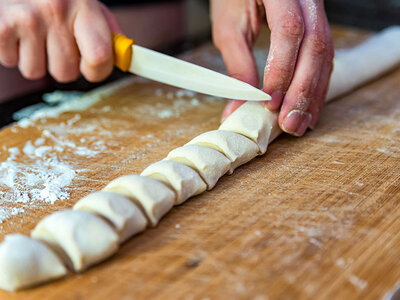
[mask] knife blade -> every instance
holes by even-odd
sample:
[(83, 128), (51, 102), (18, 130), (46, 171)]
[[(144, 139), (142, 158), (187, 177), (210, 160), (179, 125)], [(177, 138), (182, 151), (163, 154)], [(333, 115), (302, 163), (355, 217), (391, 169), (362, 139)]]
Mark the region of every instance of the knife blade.
[(169, 85), (193, 91), (218, 97), (240, 100), (255, 101), (267, 101), (271, 99), (269, 95), (262, 91), (246, 83), (232, 77), (217, 72), (173, 57), (136, 45), (134, 41), (120, 34), (113, 34), (113, 41), (115, 65), (124, 71), (128, 71), (134, 74)]

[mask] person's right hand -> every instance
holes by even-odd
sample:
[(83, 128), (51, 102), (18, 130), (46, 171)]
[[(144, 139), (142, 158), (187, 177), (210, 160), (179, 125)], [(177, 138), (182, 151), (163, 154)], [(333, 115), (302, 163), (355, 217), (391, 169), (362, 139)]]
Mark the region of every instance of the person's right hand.
[(113, 66), (111, 31), (121, 32), (116, 19), (108, 9), (96, 0), (0, 0), (0, 63), (7, 67), (18, 66), (23, 76), (29, 79), (38, 79), (42, 77), (48, 72), (59, 82), (69, 82), (75, 80), (81, 72), (88, 81), (100, 81), (111, 73)]

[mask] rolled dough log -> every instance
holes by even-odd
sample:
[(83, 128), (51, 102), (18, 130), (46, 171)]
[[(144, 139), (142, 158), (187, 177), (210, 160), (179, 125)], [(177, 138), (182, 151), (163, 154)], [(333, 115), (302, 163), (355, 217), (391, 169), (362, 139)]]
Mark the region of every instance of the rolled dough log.
[(140, 209), (133, 203), (123, 195), (111, 192), (100, 191), (88, 195), (77, 202), (72, 209), (77, 210), (84, 210), (98, 215), (109, 221), (114, 227), (118, 233), (120, 242), (121, 243), (127, 240), (134, 235), (146, 229), (147, 223), (146, 218)]
[(334, 68), (331, 79), (330, 85), (327, 96), (328, 101), (334, 98), (344, 94), (369, 81), (375, 78), (400, 64), (400, 26), (392, 26), (373, 36), (370, 39), (351, 49), (337, 50), (335, 55)]
[(176, 194), (175, 205), (178, 205), (182, 203), (192, 196), (197, 195), (205, 191), (207, 187), (206, 185), (197, 172), (192, 169), (184, 164), (174, 161), (163, 160), (152, 164), (147, 167), (140, 175), (150, 177), (159, 180), (163, 182), (175, 190)]
[(194, 144), (204, 146), (218, 151), (223, 154), (230, 159), (231, 163), (229, 174), (232, 174), (235, 169), (241, 165), (246, 163), (258, 155), (259, 148), (256, 143), (244, 136), (231, 131), (217, 130), (212, 131), (206, 132), (198, 136), (191, 140), (188, 144)]
[(130, 198), (134, 203), (140, 207), (147, 217), (152, 226), (156, 226), (161, 218), (172, 208), (175, 200), (175, 193), (164, 184), (155, 179), (143, 176), (135, 175), (125, 175), (127, 176), (122, 176), (110, 182), (103, 190), (122, 194)]
[(231, 163), (229, 159), (224, 155), (217, 151), (204, 146), (194, 145), (185, 145), (185, 146), (177, 148), (171, 151), (167, 156), (166, 160), (170, 160), (179, 162), (184, 164), (190, 167), (199, 172), (200, 175), (207, 185), (207, 189), (210, 190), (213, 188), (219, 179), (221, 177), (229, 171)]
[(0, 288), (9, 291), (13, 291), (32, 286), (59, 278), (66, 275), (67, 271), (60, 259), (47, 247), (38, 241), (19, 234), (15, 234), (6, 236), (4, 242), (0, 244)]
[[(82, 269), (105, 258), (116, 250), (118, 237), (106, 222), (88, 212), (81, 212), (75, 211), (75, 213), (87, 213), (88, 218), (71, 221), (76, 217), (67, 217), (64, 212), (54, 214), (41, 221), (32, 233), (33, 236), (42, 237), (61, 254), (65, 251), (72, 256), (78, 270)], [(327, 101), (344, 94), (400, 64), (400, 26), (394, 26), (383, 31), (355, 48), (338, 51), (336, 55), (335, 64), (327, 97)], [(42, 248), (31, 242), (7, 240), (0, 247), (0, 287), (4, 289), (15, 289), (49, 280), (65, 274), (65, 270), (59, 265), (59, 269), (53, 272), (41, 263), (51, 255), (40, 253)], [(277, 121), (277, 114), (267, 110), (259, 103), (247, 102), (239, 108), (223, 122), (219, 129), (237, 133), (249, 138), (258, 144), (260, 154), (265, 153), (268, 144), (281, 133)], [(153, 226), (173, 206), (174, 193), (161, 183), (151, 178), (139, 180), (136, 175), (122, 177), (109, 184), (109, 189), (129, 196), (142, 205)], [(213, 187), (220, 176), (224, 175), (230, 168), (230, 160), (217, 151), (200, 145), (187, 145), (172, 151), (167, 159), (179, 161), (197, 170), (206, 182), (209, 190)], [(34, 277), (30, 278), (28, 274), (23, 273), (21, 266), (32, 265), (35, 257), (39, 260), (39, 270)], [(8, 265), (14, 261), (17, 267), (11, 269), (10, 273), (3, 272)], [(22, 253), (21, 249), (26, 250), (27, 246), (35, 248), (35, 252)], [(54, 264), (59, 264), (57, 258), (53, 257)], [(23, 263), (17, 264), (20, 259)]]
[(245, 103), (234, 112), (220, 125), (219, 130), (231, 131), (242, 135), (254, 141), (259, 146), (259, 154), (263, 154), (267, 151), (268, 144), (280, 134), (280, 129), (275, 126), (278, 120), (278, 114), (270, 111), (260, 102), (252, 102), (250, 101)]
[(112, 228), (106, 221), (92, 213), (85, 211), (69, 210), (54, 213), (46, 217), (41, 221), (37, 225), (31, 234), (32, 237), (47, 244), (51, 248), (61, 257), (65, 264), (75, 271), (82, 271), (92, 265), (104, 260), (117, 251), (119, 238)]

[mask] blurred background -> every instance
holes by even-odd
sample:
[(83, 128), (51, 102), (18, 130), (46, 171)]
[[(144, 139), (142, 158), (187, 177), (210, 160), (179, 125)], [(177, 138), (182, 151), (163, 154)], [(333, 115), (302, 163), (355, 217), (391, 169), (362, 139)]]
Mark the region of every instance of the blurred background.
[[(207, 42), (211, 42), (211, 27), (209, 15), (209, 0), (106, 0), (105, 2), (117, 16), (126, 35), (135, 39), (138, 44), (161, 51), (168, 54), (175, 55)], [(7, 69), (0, 66), (0, 127), (12, 122), (12, 113), (26, 106), (40, 102), (42, 93), (57, 90), (90, 90), (99, 84), (91, 84), (82, 79), (70, 84), (61, 84), (54, 82), (50, 77), (35, 81), (28, 81), (22, 78), (17, 69)], [(372, 30), (378, 30), (394, 24), (400, 24), (400, 0), (325, 0), (326, 9), (330, 23)], [(107, 81), (112, 81), (125, 75), (116, 70)]]

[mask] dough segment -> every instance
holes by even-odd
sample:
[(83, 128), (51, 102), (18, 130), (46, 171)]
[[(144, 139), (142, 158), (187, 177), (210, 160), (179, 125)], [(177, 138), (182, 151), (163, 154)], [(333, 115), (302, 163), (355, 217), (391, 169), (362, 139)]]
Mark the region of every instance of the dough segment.
[(191, 197), (199, 194), (204, 192), (207, 187), (203, 180), (196, 171), (182, 163), (177, 162), (175, 161), (163, 160), (149, 165), (140, 175), (153, 178), (163, 182), (174, 189), (176, 193), (175, 205), (179, 205)]
[(242, 105), (235, 111), (220, 125), (219, 130), (231, 131), (242, 135), (254, 141), (259, 146), (259, 154), (264, 154), (266, 151), (269, 143), (279, 135), (281, 131), (277, 125), (278, 119), (278, 113), (269, 111), (262, 102), (253, 102), (249, 101)]
[[(366, 42), (352, 49), (346, 49), (337, 53), (335, 61), (335, 67), (332, 76), (329, 92), (327, 97), (328, 101), (335, 97), (339, 96), (378, 76), (400, 63), (400, 26), (390, 28), (375, 36)], [(19, 257), (28, 247), (32, 246), (32, 242), (11, 243), (9, 236), (0, 246), (0, 288), (7, 289), (17, 289), (22, 288), (53, 279), (64, 275), (66, 271), (63, 271), (61, 266), (59, 272), (55, 272), (54, 277), (50, 276), (43, 276), (39, 274), (48, 274), (46, 269), (41, 269), (28, 280), (25, 276), (25, 267), (33, 263), (31, 259), (37, 255), (39, 260), (41, 261), (43, 257), (47, 257), (47, 254), (33, 252), (23, 253), (28, 256)], [(265, 113), (265, 108), (248, 103), (246, 103), (237, 110), (221, 125), (220, 129), (231, 131), (248, 137), (258, 144), (260, 148), (260, 153), (265, 153), (268, 142), (270, 142), (280, 134), (280, 131), (275, 114), (270, 112)], [(250, 119), (245, 115), (249, 113), (252, 117), (256, 116), (254, 124), (246, 124)], [(12, 263), (12, 260), (19, 267), (13, 268), (7, 267), (7, 263)], [(266, 127), (260, 119), (265, 121), (270, 127), (269, 132), (264, 128)], [(186, 159), (188, 164), (195, 168), (194, 164)], [(65, 230), (60, 227), (55, 227), (54, 230)], [(271, 117), (265, 117), (266, 114), (271, 114)], [(31, 241), (38, 242), (33, 239), (26, 238)], [(21, 272), (20, 266), (25, 266)], [(8, 261), (3, 261), (5, 256)], [(256, 115), (251, 115), (254, 111)], [(19, 264), (19, 260), (24, 263)], [(6, 274), (3, 270), (7, 270)], [(243, 128), (240, 127), (242, 123)], [(42, 267), (41, 262), (39, 266)]]
[(87, 211), (98, 215), (109, 221), (115, 228), (119, 235), (120, 244), (122, 243), (134, 235), (144, 230), (147, 225), (147, 220), (140, 209), (133, 203), (123, 195), (111, 192), (99, 191), (88, 195), (80, 200), (74, 205), (73, 209)]
[(231, 166), (229, 172), (231, 175), (235, 169), (241, 165), (246, 163), (258, 155), (259, 148), (256, 143), (242, 135), (238, 134), (234, 132), (222, 130), (215, 130), (206, 132), (196, 137), (186, 144), (192, 144), (204, 146), (218, 151), (226, 156), (231, 162)]
[(0, 288), (9, 291), (13, 291), (36, 285), (62, 277), (67, 274), (67, 270), (59, 258), (47, 247), (40, 242), (20, 234), (6, 235), (4, 242), (0, 244)]
[(175, 193), (164, 184), (155, 179), (143, 176), (135, 175), (125, 175), (127, 176), (122, 176), (110, 182), (103, 190), (118, 193), (129, 197), (137, 205), (141, 208), (147, 217), (152, 227), (157, 225), (160, 219), (172, 208), (175, 201)]
[(198, 171), (203, 180), (206, 182), (208, 190), (211, 190), (215, 185), (219, 179), (221, 177), (229, 171), (231, 166), (231, 162), (226, 156), (215, 150), (204, 146), (196, 145), (185, 145), (185, 146), (177, 148), (171, 151), (167, 156), (166, 160), (170, 160), (179, 162), (184, 164)]
[(75, 271), (82, 271), (90, 266), (100, 262), (107, 258), (117, 251), (119, 238), (113, 229), (106, 221), (92, 213), (85, 211), (69, 210), (56, 212), (46, 217), (36, 225), (35, 229), (31, 232), (31, 236), (36, 239), (45, 243), (59, 255), (66, 265)]

